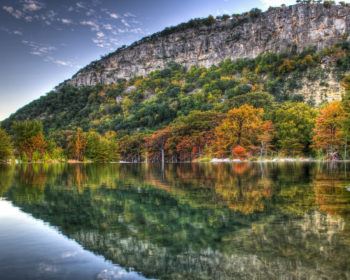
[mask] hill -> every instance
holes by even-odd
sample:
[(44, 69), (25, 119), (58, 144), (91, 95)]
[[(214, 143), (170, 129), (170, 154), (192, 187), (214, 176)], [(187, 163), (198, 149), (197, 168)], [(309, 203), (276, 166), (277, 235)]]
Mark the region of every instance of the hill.
[(225, 60), (217, 66), (213, 66), (209, 68), (193, 66), (189, 69), (181, 65), (173, 63), (168, 64), (165, 69), (152, 72), (147, 77), (138, 77), (128, 80), (122, 80), (114, 84), (76, 87), (66, 84), (22, 108), (8, 119), (3, 122), (3, 126), (9, 129), (12, 123), (17, 120), (38, 119), (42, 121), (46, 131), (51, 131), (81, 127), (85, 130), (95, 129), (101, 132), (110, 130), (145, 131), (156, 129), (169, 123), (177, 117), (187, 115), (193, 110), (206, 111), (211, 110), (223, 112), (246, 103), (259, 107), (271, 107), (275, 102), (298, 101), (304, 101), (313, 106), (334, 100), (340, 100), (345, 91), (340, 82), (350, 70), (350, 42), (342, 42), (318, 52), (313, 48), (307, 49), (300, 53), (264, 53), (253, 59)]

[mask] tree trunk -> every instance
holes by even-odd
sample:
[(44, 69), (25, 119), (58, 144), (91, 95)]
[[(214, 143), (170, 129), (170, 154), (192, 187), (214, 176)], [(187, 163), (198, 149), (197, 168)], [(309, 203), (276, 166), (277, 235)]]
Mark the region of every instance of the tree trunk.
[(347, 147), (348, 139), (347, 138), (349, 137), (346, 136), (345, 140), (344, 155), (344, 160), (347, 160)]
[(164, 148), (161, 148), (161, 159), (162, 167), (164, 165), (165, 161)]

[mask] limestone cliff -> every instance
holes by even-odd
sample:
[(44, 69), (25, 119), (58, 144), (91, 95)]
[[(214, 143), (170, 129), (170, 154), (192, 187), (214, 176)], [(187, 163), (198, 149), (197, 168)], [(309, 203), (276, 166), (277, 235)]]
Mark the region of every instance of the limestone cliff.
[(67, 83), (78, 86), (115, 83), (118, 79), (128, 79), (134, 76), (145, 75), (152, 71), (163, 68), (170, 62), (175, 62), (187, 66), (198, 65), (207, 67), (220, 62), (225, 59), (252, 58), (262, 53), (267, 52), (300, 51), (310, 46), (316, 46), (318, 50), (331, 45), (341, 40), (350, 40), (350, 6), (346, 5), (298, 4), (291, 6), (270, 9), (264, 13), (252, 12), (216, 20), (210, 24), (202, 24), (198, 27), (176, 28), (143, 39), (126, 48), (121, 49), (98, 61), (92, 63), (77, 73)]

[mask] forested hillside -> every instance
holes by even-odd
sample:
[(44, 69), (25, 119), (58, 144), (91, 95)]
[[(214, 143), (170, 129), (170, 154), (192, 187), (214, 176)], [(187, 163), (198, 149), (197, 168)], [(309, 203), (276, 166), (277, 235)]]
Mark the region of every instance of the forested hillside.
[[(193, 67), (187, 69), (177, 64), (169, 64), (165, 70), (152, 72), (148, 77), (138, 77), (128, 81), (124, 80), (112, 85), (99, 85), (92, 87), (79, 87), (65, 86), (51, 92), (21, 109), (3, 123), (4, 127), (10, 128), (12, 122), (16, 120), (37, 119), (42, 120), (46, 131), (62, 129), (73, 129), (81, 126), (84, 130), (93, 129), (103, 132), (108, 130), (127, 131), (141, 130), (146, 131), (161, 127), (169, 123), (177, 117), (187, 115), (193, 110), (225, 112), (232, 108), (246, 103), (258, 107), (263, 107), (268, 110), (273, 107), (276, 102), (295, 101), (304, 101), (311, 105), (318, 105), (331, 100), (340, 100), (344, 90), (340, 83), (350, 68), (350, 42), (344, 42), (316, 53), (314, 48), (307, 49), (301, 53), (287, 54), (279, 54), (269, 53), (261, 55), (254, 59), (241, 59), (234, 61), (226, 60), (219, 65), (208, 68), (200, 67)], [(304, 89), (313, 87), (318, 88), (305, 97)], [(338, 88), (331, 87), (329, 83), (338, 83)]]
[[(344, 42), (318, 52), (311, 48), (300, 53), (284, 54), (265, 53), (254, 59), (225, 60), (220, 65), (209, 68), (197, 67), (186, 68), (177, 64), (169, 64), (165, 70), (152, 72), (148, 77), (137, 77), (128, 81), (122, 80), (115, 84), (84, 87), (63, 86), (26, 106), (3, 122), (3, 126), (12, 137), (16, 157), (26, 161), (36, 161), (58, 159), (90, 160), (103, 162), (120, 160), (132, 162), (148, 161), (153, 162), (175, 162), (217, 157), (222, 158), (230, 157), (242, 159), (253, 158), (270, 158), (278, 155), (291, 156), (318, 156), (330, 159), (348, 158), (348, 143), (350, 139), (350, 74), (350, 42)], [(2, 130), (3, 158), (11, 158), (11, 140)], [(306, 96), (302, 93), (304, 87), (311, 85), (326, 89)], [(338, 91), (329, 88), (330, 76), (339, 87)]]

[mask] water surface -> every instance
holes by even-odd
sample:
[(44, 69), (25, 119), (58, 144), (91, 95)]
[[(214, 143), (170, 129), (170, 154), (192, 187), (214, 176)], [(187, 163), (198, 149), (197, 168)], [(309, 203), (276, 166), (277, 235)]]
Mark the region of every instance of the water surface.
[(160, 166), (144, 165), (32, 165), (0, 166), (0, 279), (225, 279), (350, 279), (350, 189), (349, 166), (342, 164), (245, 164), (189, 164), (167, 165), (163, 171)]

